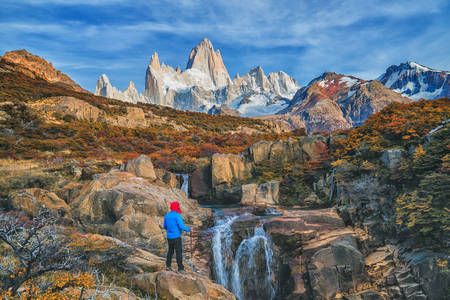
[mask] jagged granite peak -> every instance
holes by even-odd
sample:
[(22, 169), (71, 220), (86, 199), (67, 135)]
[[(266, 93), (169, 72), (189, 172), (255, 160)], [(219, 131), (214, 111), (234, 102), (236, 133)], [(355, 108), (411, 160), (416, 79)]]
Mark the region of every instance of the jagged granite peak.
[(155, 51), (151, 57), (149, 65), (151, 67), (155, 70), (159, 70), (160, 68), (160, 64), (158, 55), (157, 51), (156, 53)]
[(112, 98), (134, 103), (141, 102), (150, 102), (146, 97), (138, 93), (133, 82), (131, 80), (126, 91), (121, 91), (111, 85), (110, 81), (106, 74), (102, 74), (98, 79), (96, 87), (94, 94), (96, 95), (100, 95), (105, 97)]
[(442, 97), (448, 97), (450, 94), (450, 71), (435, 70), (414, 62), (408, 62), (397, 65), (393, 65), (387, 68), (386, 72), (377, 79), (387, 87), (408, 97), (416, 101), (422, 98), (427, 99), (434, 99)]
[[(284, 72), (269, 73), (267, 77), (261, 67), (254, 68), (247, 74), (241, 77), (237, 75), (232, 81), (221, 59), (220, 51), (214, 49), (210, 41), (205, 39), (191, 51), (186, 70), (182, 71), (178, 66), (176, 69), (161, 62), (156, 51), (152, 56), (146, 71), (145, 82), (145, 89), (142, 96), (145, 101), (156, 104), (170, 106), (178, 109), (208, 112), (214, 106), (219, 107), (225, 104), (233, 105), (232, 109), (238, 110), (246, 116), (254, 116), (268, 113), (272, 114), (287, 106), (289, 100), (295, 93), (299, 87), (297, 81), (292, 78)], [(122, 100), (125, 94), (119, 94), (108, 89), (100, 88), (95, 90), (103, 96), (116, 95)]]
[(192, 49), (190, 53), (189, 58), (186, 69), (196, 69), (210, 75), (212, 81), (216, 87), (221, 87), (227, 85), (231, 81), (227, 70), (224, 64), (219, 50), (214, 50), (213, 46), (210, 41), (206, 38), (204, 38), (201, 43)]
[(53, 67), (52, 63), (47, 62), (46, 60), (36, 55), (30, 53), (24, 49), (19, 50), (7, 51), (3, 57), (0, 56), (2, 58), (13, 63), (21, 66), (27, 70), (33, 72), (32, 76), (45, 80), (51, 83), (55, 83), (65, 87), (66, 88), (79, 92), (89, 93), (80, 86), (68, 76), (59, 70), (57, 70)]
[(137, 91), (136, 89), (133, 81), (130, 81), (127, 89), (125, 90), (128, 91), (133, 92), (137, 92)]
[(327, 72), (314, 79), (306, 86), (297, 91), (289, 106), (278, 113), (290, 116), (298, 114), (305, 123), (306, 127), (309, 132), (320, 131), (330, 131), (358, 126), (372, 114), (377, 112), (389, 104), (394, 102), (409, 103), (411, 100), (389, 89), (377, 81), (366, 81), (355, 77), (329, 72)]

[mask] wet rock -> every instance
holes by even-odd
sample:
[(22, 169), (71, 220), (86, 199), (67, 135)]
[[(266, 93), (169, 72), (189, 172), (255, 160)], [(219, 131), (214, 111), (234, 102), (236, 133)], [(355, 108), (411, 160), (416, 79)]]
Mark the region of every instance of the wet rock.
[(153, 166), (151, 159), (148, 156), (144, 155), (140, 155), (140, 156), (121, 165), (120, 170), (123, 171), (135, 174), (136, 176), (148, 179), (149, 180), (155, 180), (157, 179)]
[(223, 188), (225, 187), (217, 188), (216, 189), (214, 194), (214, 198), (218, 203), (222, 203), (235, 204), (240, 202), (242, 198), (242, 186), (234, 186), (236, 187)]

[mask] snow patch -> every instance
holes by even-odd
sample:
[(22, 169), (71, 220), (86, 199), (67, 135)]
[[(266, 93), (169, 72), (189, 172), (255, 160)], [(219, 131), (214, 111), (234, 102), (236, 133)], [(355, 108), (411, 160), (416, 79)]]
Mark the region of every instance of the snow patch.
[(247, 117), (253, 117), (258, 116), (269, 115), (274, 114), (287, 107), (289, 104), (287, 101), (281, 100), (273, 104), (267, 105), (270, 100), (270, 96), (263, 94), (254, 94), (249, 97), (249, 102), (244, 104), (239, 104), (246, 96), (241, 96), (234, 100), (229, 106), (230, 108), (238, 110), (242, 116)]
[(345, 76), (343, 77), (339, 80), (340, 85), (341, 84), (345, 83), (348, 86), (346, 87), (351, 87), (359, 82), (359, 80), (354, 78), (350, 78), (350, 77)]
[(195, 69), (188, 69), (180, 74), (175, 71), (165, 71), (161, 72), (152, 70), (156, 76), (158, 80), (162, 83), (165, 89), (178, 91), (182, 91), (190, 88), (194, 86), (199, 86), (207, 90), (212, 90), (216, 88), (211, 80), (210, 76), (199, 70)]
[(321, 80), (320, 82), (319, 80), (318, 86), (322, 87), (323, 88), (327, 87), (329, 84), (330, 83), (326, 80)]
[(430, 71), (434, 71), (431, 69), (414, 62), (409, 62), (409, 66), (412, 68), (416, 69), (423, 72)]

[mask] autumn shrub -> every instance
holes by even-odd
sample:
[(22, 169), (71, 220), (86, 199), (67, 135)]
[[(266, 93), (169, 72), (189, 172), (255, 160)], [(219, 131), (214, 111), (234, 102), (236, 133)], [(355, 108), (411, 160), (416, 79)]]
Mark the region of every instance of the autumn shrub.
[[(97, 270), (107, 265), (112, 265), (116, 268), (123, 264), (126, 257), (131, 253), (132, 249), (107, 238), (92, 234), (83, 235), (75, 232), (69, 228), (64, 228), (59, 226), (56, 219), (45, 210), (41, 210), (37, 216), (29, 218), (19, 212), (0, 213), (0, 299), (94, 299), (95, 294), (107, 294), (108, 288), (105, 279), (99, 279)], [(113, 278), (107, 280), (112, 283)]]
[(26, 171), (22, 173), (14, 173), (10, 176), (6, 175), (0, 179), (0, 198), (6, 199), (9, 195), (18, 190), (29, 188), (38, 188), (50, 190), (54, 188), (57, 183), (62, 179), (58, 174), (52, 173), (48, 173), (40, 171)]

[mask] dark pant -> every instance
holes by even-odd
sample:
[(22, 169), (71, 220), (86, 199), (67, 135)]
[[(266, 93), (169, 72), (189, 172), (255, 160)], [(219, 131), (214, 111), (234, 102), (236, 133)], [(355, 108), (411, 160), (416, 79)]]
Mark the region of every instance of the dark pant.
[(173, 239), (167, 239), (168, 241), (168, 250), (167, 255), (166, 266), (170, 268), (171, 266), (172, 257), (174, 253), (175, 250), (176, 252), (176, 258), (178, 266), (178, 271), (184, 270), (184, 268), (182, 260), (182, 244), (181, 237)]

